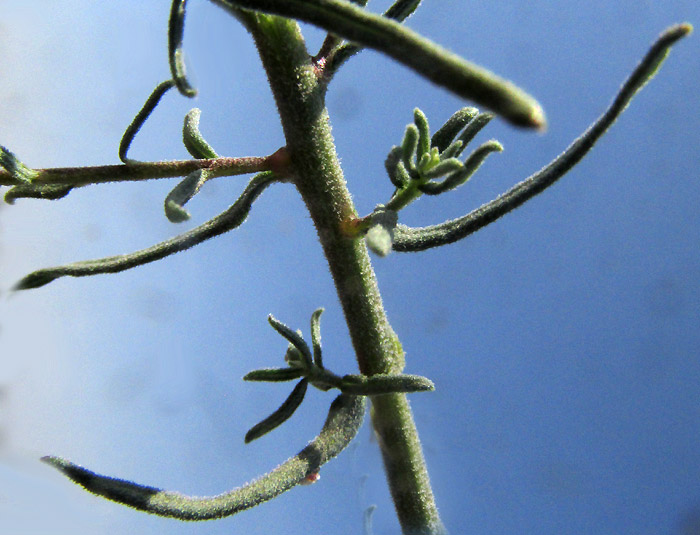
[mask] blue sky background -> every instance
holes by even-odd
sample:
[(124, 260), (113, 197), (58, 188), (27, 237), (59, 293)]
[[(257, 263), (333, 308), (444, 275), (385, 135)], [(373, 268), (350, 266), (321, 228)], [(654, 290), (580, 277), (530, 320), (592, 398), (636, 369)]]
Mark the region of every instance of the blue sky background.
[[(407, 371), (432, 377), (438, 390), (411, 397), (441, 513), (450, 533), (699, 535), (700, 531), (700, 184), (700, 96), (700, 43), (696, 34), (678, 45), (661, 71), (584, 162), (551, 190), (465, 241), (438, 250), (373, 259), (389, 315), (407, 353)], [(0, 209), (0, 530), (14, 534), (251, 534), (362, 533), (363, 510), (375, 503), (374, 535), (399, 533), (376, 447), (367, 424), (345, 454), (322, 470), (322, 481), (230, 519), (193, 525), (157, 518), (92, 497), (37, 461), (44, 454), (58, 454), (105, 474), (197, 495), (217, 494), (254, 478), (298, 451), (320, 429), (333, 394), (313, 391), (293, 419), (271, 435), (244, 446), (244, 431), (272, 411), (287, 395), (287, 385), (245, 384), (239, 379), (252, 368), (280, 365), (286, 344), (265, 322), (269, 313), (308, 335), (308, 320), (315, 307), (326, 306), (322, 327), (326, 363), (339, 374), (356, 371), (347, 331), (313, 227), (291, 185), (279, 185), (263, 193), (243, 228), (167, 260), (117, 275), (61, 280), (37, 291), (9, 294), (12, 283), (36, 268), (138, 250), (198, 224), (228, 206), (243, 188), (244, 178), (224, 178), (208, 185), (191, 204), (192, 222), (175, 226), (162, 215), (162, 201), (175, 181), (88, 187), (54, 203), (26, 199)], [(467, 185), (448, 195), (422, 200), (401, 213), (401, 222), (421, 226), (461, 215), (498, 194), (554, 158), (600, 114), (661, 29), (678, 21), (700, 22), (700, 6), (695, 0), (555, 2), (452, 2), (427, 0), (408, 25), (457, 52), (517, 82), (541, 100), (551, 127), (541, 136), (494, 121), (477, 139), (498, 138), (504, 145)], [(166, 31), (169, 2), (3, 1), (0, 7), (0, 141), (32, 167), (115, 164), (120, 136), (155, 84), (167, 78)], [(199, 96), (194, 102), (170, 93), (134, 142), (131, 157), (146, 160), (187, 158), (179, 139), (182, 118), (192, 106), (202, 108), (202, 132), (219, 153), (229, 156), (268, 155), (284, 143), (276, 112), (251, 40), (238, 23), (204, 0), (191, 0), (185, 39), (186, 56)], [(366, 214), (392, 193), (382, 162), (419, 105), (436, 128), (464, 103), (376, 53), (365, 52), (351, 61), (332, 84), (328, 104), (340, 156), (359, 211)], [(313, 50), (323, 34), (305, 26)], [(369, 8), (380, 12), (389, 2), (373, 1)]]

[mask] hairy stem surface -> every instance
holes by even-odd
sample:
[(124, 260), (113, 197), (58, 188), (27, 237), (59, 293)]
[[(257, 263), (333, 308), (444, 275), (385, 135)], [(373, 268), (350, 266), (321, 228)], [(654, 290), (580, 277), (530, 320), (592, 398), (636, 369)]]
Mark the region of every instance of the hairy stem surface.
[[(244, 20), (255, 40), (279, 110), (291, 160), (293, 180), (308, 208), (327, 258), (349, 329), (361, 373), (368, 375), (383, 373), (400, 373), (404, 366), (403, 350), (385, 315), (375, 276), (364, 241), (347, 238), (341, 231), (342, 221), (357, 215), (340, 168), (330, 129), (323, 90), (297, 24), (291, 20), (269, 15), (257, 14)], [(406, 397), (402, 393), (373, 397), (373, 425), (379, 437), (390, 489), (404, 534), (439, 534), (444, 532), (434, 500), (417, 432)]]

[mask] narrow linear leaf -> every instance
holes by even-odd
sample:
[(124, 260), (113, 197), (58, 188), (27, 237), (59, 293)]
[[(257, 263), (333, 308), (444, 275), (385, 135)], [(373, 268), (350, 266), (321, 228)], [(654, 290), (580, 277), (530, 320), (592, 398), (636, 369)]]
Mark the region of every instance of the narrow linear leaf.
[(324, 308), (319, 308), (312, 313), (311, 320), (311, 335), (313, 355), (313, 361), (316, 367), (323, 369), (323, 364), (321, 340), (320, 321), (321, 316), (324, 312)]
[(427, 167), (431, 163), (432, 159), (432, 155), (429, 153), (423, 153), (418, 162), (417, 167), (419, 171), (420, 172)]
[(216, 158), (219, 156), (200, 133), (199, 126), (201, 110), (197, 108), (193, 108), (185, 116), (183, 128), (183, 143), (190, 154), (197, 159), (211, 159)]
[(243, 377), (243, 381), (266, 382), (284, 382), (297, 379), (303, 376), (304, 370), (298, 368), (287, 367), (283, 368), (268, 368), (255, 370), (250, 372)]
[(164, 202), (164, 208), (166, 216), (171, 222), (176, 223), (183, 222), (190, 219), (190, 215), (188, 211), (184, 209), (184, 205), (195, 195), (197, 194), (202, 186), (210, 177), (210, 173), (206, 170), (200, 169), (190, 174), (184, 179), (169, 193)]
[(427, 171), (422, 172), (423, 178), (431, 179), (438, 178), (447, 174), (462, 170), (464, 166), (461, 161), (456, 158), (448, 158), (443, 160), (437, 165)]
[(417, 154), (421, 156), (430, 152), (431, 143), (429, 126), (427, 118), (423, 112), (418, 108), (414, 108), (414, 122), (418, 130)]
[(395, 187), (400, 189), (404, 187), (408, 184), (410, 177), (402, 161), (403, 151), (402, 147), (394, 146), (389, 153), (385, 161), (385, 167), (388, 175), (392, 183)]
[(492, 113), (485, 112), (477, 114), (467, 125), (462, 133), (458, 136), (457, 140), (462, 142), (461, 149), (456, 152), (455, 156), (459, 156), (467, 146), (480, 131), (492, 120), (494, 116)]
[(271, 315), (268, 316), (268, 321), (272, 327), (300, 352), (303, 358), (302, 364), (305, 369), (310, 369), (312, 366), (312, 355), (308, 345), (300, 334), (294, 331), (286, 325), (275, 318)]
[(481, 67), (469, 62), (389, 18), (371, 13), (345, 0), (213, 0), (217, 4), (242, 7), (301, 20), (310, 23), (348, 40), (381, 52), (410, 68), (434, 83), (447, 89), (459, 96), (491, 109), (514, 125), (542, 129), (546, 127), (544, 112), (535, 99), (511, 83)]
[(14, 290), (37, 288), (64, 276), (80, 277), (106, 273), (115, 273), (158, 260), (181, 251), (186, 250), (202, 242), (238, 227), (245, 221), (255, 200), (268, 186), (279, 179), (271, 172), (263, 172), (254, 177), (234, 204), (222, 213), (192, 230), (148, 248), (130, 254), (114, 256), (96, 260), (84, 261), (57, 267), (41, 269), (26, 276), (15, 285)]
[(187, 0), (173, 0), (171, 7), (168, 30), (168, 54), (171, 73), (172, 78), (180, 93), (187, 97), (194, 97), (197, 93), (196, 89), (191, 86), (187, 79), (185, 66), (183, 57), (182, 44), (184, 33), (184, 26)]
[(404, 136), (401, 144), (402, 154), (402, 160), (404, 167), (409, 173), (415, 170), (416, 166), (414, 161), (416, 157), (416, 153), (418, 146), (419, 133), (417, 127), (413, 124), (409, 124), (406, 128)]
[(288, 397), (278, 409), (269, 416), (251, 428), (245, 435), (245, 443), (249, 443), (254, 440), (261, 437), (279, 426), (291, 417), (303, 400), (307, 391), (308, 383), (308, 379), (302, 379), (294, 388)]
[(462, 153), (463, 149), (463, 143), (461, 140), (457, 140), (449, 145), (440, 155), (441, 159), (448, 159), (456, 157)]
[(33, 184), (26, 186), (16, 186), (7, 191), (4, 197), (4, 201), (9, 204), (14, 204), (15, 200), (21, 198), (34, 198), (46, 200), (56, 200), (65, 197), (72, 190), (71, 186), (58, 185), (52, 184)]
[(226, 493), (210, 497), (191, 497), (179, 493), (141, 485), (132, 482), (100, 475), (59, 457), (47, 456), (42, 459), (88, 491), (105, 498), (156, 515), (194, 521), (226, 517), (251, 508), (270, 500), (297, 485), (312, 473), (318, 472), (321, 466), (340, 453), (355, 437), (362, 423), (365, 410), (364, 397), (340, 394), (331, 405), (326, 421), (319, 435), (295, 456), (289, 459), (273, 470), (250, 483)]
[(437, 195), (453, 189), (465, 183), (478, 169), (489, 155), (494, 152), (501, 152), (503, 148), (499, 141), (491, 140), (479, 146), (475, 151), (473, 151), (464, 163), (462, 168), (449, 175), (441, 182), (429, 182), (418, 186), (421, 192), (431, 195)]
[(581, 160), (627, 107), (633, 97), (654, 75), (674, 44), (692, 31), (692, 25), (684, 23), (669, 28), (663, 32), (624, 84), (608, 109), (576, 140), (559, 156), (542, 169), (516, 185), (502, 195), (460, 218), (429, 227), (412, 228), (397, 224), (394, 239), (394, 250), (402, 252), (416, 252), (458, 241), (489, 224), (518, 207), (553, 184)]
[(434, 133), (431, 139), (431, 147), (437, 147), (441, 154), (453, 141), (457, 135), (472, 119), (478, 115), (478, 109), (471, 107), (464, 107), (456, 112)]
[(343, 376), (340, 388), (342, 392), (350, 394), (362, 395), (366, 396), (387, 394), (394, 393), (410, 393), (430, 391), (434, 390), (434, 383), (426, 377), (416, 375), (402, 374), (378, 374), (373, 376), (353, 375), (347, 375)]
[(397, 0), (384, 14), (383, 16), (401, 22), (405, 20), (412, 15), (419, 6), (422, 0)]
[(127, 153), (134, 138), (145, 122), (158, 104), (165, 93), (175, 85), (172, 79), (159, 84), (150, 95), (141, 109), (127, 128), (124, 133), (120, 142), (118, 152), (120, 160), (125, 163), (128, 163)]

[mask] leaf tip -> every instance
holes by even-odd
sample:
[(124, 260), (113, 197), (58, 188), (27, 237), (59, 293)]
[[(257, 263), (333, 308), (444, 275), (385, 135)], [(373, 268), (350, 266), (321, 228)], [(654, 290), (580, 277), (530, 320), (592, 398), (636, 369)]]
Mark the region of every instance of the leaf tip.
[(49, 455), (41, 457), (41, 461), (58, 470), (71, 479), (75, 479), (75, 474), (72, 472), (76, 472), (77, 466), (69, 461), (63, 458), (56, 456)]
[(547, 128), (547, 122), (545, 113), (542, 107), (538, 104), (535, 104), (532, 109), (529, 116), (530, 126), (534, 127), (538, 132), (542, 133), (546, 132)]
[(49, 274), (42, 270), (28, 274), (24, 277), (13, 286), (11, 290), (16, 291), (39, 288), (51, 282), (57, 278), (57, 276)]
[(166, 200), (164, 207), (165, 213), (168, 220), (173, 223), (179, 223), (187, 221), (191, 218), (191, 214), (180, 205), (176, 202), (172, 200)]
[(686, 22), (678, 24), (678, 31), (684, 35), (691, 35), (694, 30), (693, 24)]

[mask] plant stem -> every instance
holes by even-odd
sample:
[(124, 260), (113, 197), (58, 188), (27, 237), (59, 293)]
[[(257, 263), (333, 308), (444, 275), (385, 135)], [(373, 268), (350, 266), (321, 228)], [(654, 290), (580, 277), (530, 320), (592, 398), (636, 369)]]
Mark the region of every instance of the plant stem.
[[(348, 326), (360, 369), (363, 374), (400, 373), (404, 366), (404, 355), (400, 343), (385, 314), (375, 275), (363, 240), (349, 238), (341, 232), (342, 222), (357, 216), (336, 155), (324, 99), (324, 90), (297, 24), (291, 20), (269, 15), (251, 13), (242, 19), (254, 37), (279, 110), (291, 161), (292, 178), (309, 211), (328, 261)], [(444, 532), (434, 500), (420, 443), (407, 399), (402, 393), (374, 397), (372, 420), (381, 448), (390, 489), (404, 535), (436, 535)]]
[[(212, 159), (198, 159), (150, 162), (132, 162), (125, 164), (95, 166), (34, 169), (37, 175), (32, 179), (32, 183), (38, 185), (69, 185), (75, 187), (108, 182), (129, 181), (136, 181), (184, 176), (200, 169), (209, 171), (211, 177), (228, 176), (271, 170), (275, 170), (275, 160), (271, 156), (265, 157), (250, 157), (232, 158), (224, 157)], [(0, 186), (9, 185), (17, 185), (16, 181), (8, 171), (0, 169)]]

